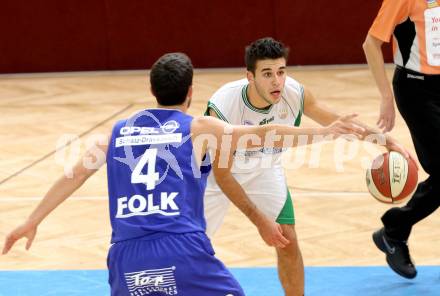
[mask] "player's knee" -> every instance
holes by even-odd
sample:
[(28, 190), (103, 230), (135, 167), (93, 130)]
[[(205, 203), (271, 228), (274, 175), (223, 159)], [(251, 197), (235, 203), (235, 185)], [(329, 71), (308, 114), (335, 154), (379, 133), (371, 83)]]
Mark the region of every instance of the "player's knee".
[(297, 237), (295, 229), (295, 225), (291, 224), (281, 224), (282, 232), (283, 230), (283, 235), (292, 243), (296, 244), (297, 240)]
[(281, 258), (296, 258), (300, 256), (301, 256), (296, 234), (293, 225), (284, 225), (283, 227), (282, 225), (283, 231), (283, 235), (288, 239), (290, 243), (286, 246), (283, 248), (276, 248), (277, 250), (278, 256)]

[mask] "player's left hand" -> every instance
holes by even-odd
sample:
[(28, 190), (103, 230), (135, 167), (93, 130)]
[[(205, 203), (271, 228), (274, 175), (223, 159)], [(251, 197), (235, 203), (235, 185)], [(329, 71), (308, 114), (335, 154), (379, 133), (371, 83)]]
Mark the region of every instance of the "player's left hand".
[(37, 230), (37, 226), (35, 226), (30, 223), (25, 223), (19, 226), (7, 235), (3, 248), (2, 253), (3, 255), (8, 253), (9, 251), (15, 243), (17, 241), (22, 238), (27, 237), (26, 250), (30, 248), (35, 237)]
[(272, 246), (279, 248), (283, 248), (291, 242), (283, 235), (283, 231), (280, 225), (266, 217), (263, 217), (260, 221), (257, 226), (260, 235), (267, 245)]

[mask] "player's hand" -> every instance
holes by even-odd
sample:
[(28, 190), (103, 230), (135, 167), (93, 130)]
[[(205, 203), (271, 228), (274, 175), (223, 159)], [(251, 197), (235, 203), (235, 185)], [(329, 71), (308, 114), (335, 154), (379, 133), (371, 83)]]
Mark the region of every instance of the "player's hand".
[(19, 226), (7, 235), (3, 248), (2, 253), (3, 255), (8, 253), (9, 251), (15, 243), (17, 241), (22, 238), (27, 237), (26, 250), (30, 248), (35, 237), (37, 230), (37, 226), (35, 226), (30, 223), (25, 223)]
[(398, 152), (404, 156), (407, 160), (411, 160), (415, 163), (417, 170), (419, 169), (418, 166), (416, 157), (409, 151), (403, 146), (394, 139), (389, 136), (387, 136), (387, 142), (386, 147), (388, 151), (394, 151)]
[(391, 98), (383, 98), (381, 101), (380, 110), (380, 114), (377, 123), (376, 123), (379, 129), (381, 129), (384, 133), (388, 132), (392, 130), (395, 124), (395, 115), (394, 100), (391, 96)]
[(264, 216), (262, 220), (257, 227), (260, 235), (267, 245), (272, 246), (279, 248), (283, 248), (291, 242), (283, 235), (282, 227), (277, 223), (265, 217)]
[(362, 138), (365, 131), (365, 129), (354, 122), (354, 118), (359, 115), (352, 113), (354, 114), (350, 114), (342, 116), (331, 124), (325, 128), (328, 135), (332, 135), (336, 138), (343, 137), (349, 140), (353, 138), (353, 135), (358, 138)]

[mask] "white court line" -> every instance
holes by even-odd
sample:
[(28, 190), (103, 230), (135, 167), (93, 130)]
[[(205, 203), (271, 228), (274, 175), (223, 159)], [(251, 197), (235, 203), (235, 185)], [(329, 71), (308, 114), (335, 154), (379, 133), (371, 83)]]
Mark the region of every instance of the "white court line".
[[(12, 202), (31, 201), (39, 201), (43, 199), (43, 197), (0, 197), (0, 202)], [(67, 199), (69, 201), (103, 201), (107, 201), (108, 200), (108, 196), (98, 196), (82, 197), (74, 196)]]
[[(84, 71), (62, 72), (27, 73), (18, 73), (0, 74), (0, 79), (44, 78), (76, 77), (87, 77), (124, 76), (138, 75), (139, 76), (149, 75), (150, 71), (149, 69), (142, 69), (140, 70), (122, 70)], [(341, 64), (319, 65), (292, 66), (288, 66), (289, 69), (294, 71), (307, 70), (320, 70), (357, 69), (368, 69), (368, 65), (364, 63), (362, 64)], [(204, 73), (220, 72), (225, 71), (230, 72), (243, 73), (245, 67), (221, 67), (217, 68), (195, 68), (194, 70), (195, 74)], [(385, 67), (394, 69), (394, 63), (386, 63)]]
[(335, 196), (335, 197), (339, 196), (340, 197), (355, 196), (353, 195), (360, 196), (368, 196), (372, 195), (368, 192), (343, 192), (345, 191), (337, 192), (312, 192), (314, 191), (308, 192), (295, 192), (293, 189), (291, 192), (292, 196), (306, 196), (331, 197)]
[[(343, 192), (345, 191), (337, 192), (298, 192), (292, 191), (293, 197), (297, 196), (304, 197), (310, 196), (325, 197), (338, 197), (361, 196), (368, 196), (371, 194), (367, 192)], [(0, 202), (14, 202), (35, 201), (39, 201), (44, 197), (0, 197)], [(75, 196), (68, 198), (68, 201), (107, 201), (109, 196), (98, 196), (82, 197)]]

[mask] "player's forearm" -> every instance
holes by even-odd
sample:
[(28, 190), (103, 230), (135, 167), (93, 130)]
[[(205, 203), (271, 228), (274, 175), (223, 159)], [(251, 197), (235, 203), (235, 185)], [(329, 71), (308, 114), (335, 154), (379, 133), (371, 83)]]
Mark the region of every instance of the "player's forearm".
[[(301, 128), (278, 124), (270, 124), (265, 126), (243, 127), (235, 126), (236, 131), (231, 150), (263, 147), (268, 148), (289, 148), (312, 144), (333, 139), (333, 136), (336, 130), (329, 127), (323, 127)], [(244, 130), (248, 133), (243, 133)], [(350, 134), (350, 131), (345, 132)]]
[(364, 52), (371, 72), (375, 80), (377, 86), (380, 92), (383, 99), (392, 99), (393, 97), (392, 91), (386, 74), (381, 46), (382, 42), (369, 35), (368, 35), (363, 45)]
[(264, 215), (249, 198), (239, 183), (235, 179), (232, 174), (228, 173), (220, 176), (216, 175), (216, 179), (217, 183), (227, 197), (252, 223), (258, 227), (262, 218), (261, 216)]
[(326, 109), (324, 111), (322, 108), (319, 119), (314, 120), (318, 123), (323, 126), (325, 126), (329, 125), (338, 119), (341, 115), (334, 112)]
[(304, 114), (311, 119), (323, 126), (329, 125), (338, 119), (341, 115), (326, 107), (323, 103), (316, 100), (314, 96), (308, 89), (309, 88), (304, 88)]
[(75, 165), (72, 170), (72, 176), (66, 176), (64, 175), (57, 180), (51, 187), (46, 194), (43, 199), (31, 214), (28, 219), (28, 222), (36, 226), (40, 224), (42, 220), (56, 208), (60, 204), (75, 192), (83, 183), (106, 163), (106, 155), (108, 147), (108, 140), (109, 136), (98, 139), (96, 143), (88, 149), (84, 155)]
[(262, 145), (265, 147), (289, 148), (312, 144), (330, 139), (332, 135), (330, 131), (327, 127), (320, 127), (302, 128), (283, 125), (277, 125), (267, 125), (263, 134), (260, 135), (262, 139)]
[(53, 184), (44, 197), (35, 209), (30, 215), (27, 220), (27, 222), (33, 225), (38, 226), (45, 218), (49, 214), (64, 201), (87, 180), (88, 176), (84, 174), (78, 174), (70, 178), (66, 176), (63, 176), (60, 178)]

